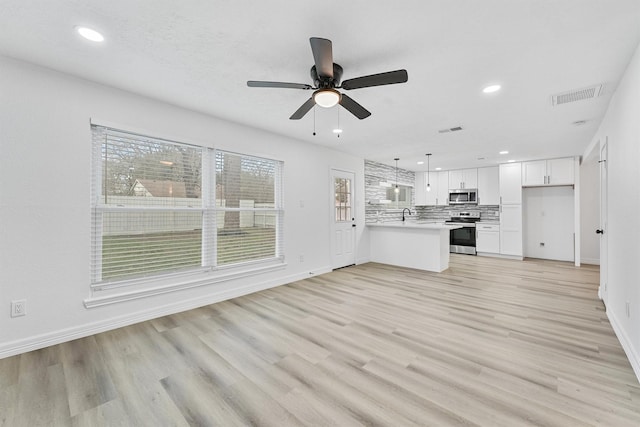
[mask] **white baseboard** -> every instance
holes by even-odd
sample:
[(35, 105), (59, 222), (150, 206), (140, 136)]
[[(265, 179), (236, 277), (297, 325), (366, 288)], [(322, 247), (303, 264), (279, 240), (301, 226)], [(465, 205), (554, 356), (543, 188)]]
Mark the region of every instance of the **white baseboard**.
[(477, 251), (477, 256), (493, 257), (506, 259), (519, 260), (521, 261), (525, 258), (521, 256), (507, 255), (494, 253), (478, 252)]
[(256, 283), (232, 289), (221, 290), (215, 293), (137, 312), (91, 323), (64, 329), (0, 344), (0, 359), (35, 350), (122, 327), (133, 324), (219, 302), (290, 283), (332, 271), (330, 267), (323, 267), (306, 273), (301, 273), (276, 279)]
[(368, 257), (361, 257), (356, 260), (356, 265), (366, 264), (367, 263), (371, 262), (370, 258)]
[(581, 258), (581, 263), (584, 264), (596, 265), (600, 265), (600, 260), (595, 258), (583, 258), (585, 257)]
[(614, 331), (624, 350), (636, 376), (640, 383), (640, 357), (638, 353), (634, 347), (632, 342), (618, 321), (615, 316), (611, 311), (607, 310), (606, 312)]

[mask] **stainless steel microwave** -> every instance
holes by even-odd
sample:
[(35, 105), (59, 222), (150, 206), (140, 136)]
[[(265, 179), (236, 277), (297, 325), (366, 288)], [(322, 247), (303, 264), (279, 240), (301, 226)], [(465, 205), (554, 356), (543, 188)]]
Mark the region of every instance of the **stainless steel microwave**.
[(462, 204), (478, 204), (477, 193), (477, 189), (449, 189), (449, 205)]

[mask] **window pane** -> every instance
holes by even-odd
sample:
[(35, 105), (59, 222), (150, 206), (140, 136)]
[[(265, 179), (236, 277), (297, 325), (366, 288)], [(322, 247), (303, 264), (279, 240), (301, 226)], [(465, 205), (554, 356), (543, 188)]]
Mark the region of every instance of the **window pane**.
[(275, 207), (275, 187), (277, 167), (278, 162), (271, 160), (225, 152), (216, 151), (216, 199), (221, 200), (221, 206), (228, 208), (238, 208), (242, 199), (270, 207)]
[(163, 272), (201, 266), (202, 212), (107, 212), (103, 214), (102, 247), (102, 280), (143, 275), (163, 271)]
[[(217, 265), (222, 265), (247, 261), (276, 257), (276, 226), (277, 220), (276, 213), (250, 211), (230, 212), (222, 212), (222, 220), (219, 224), (217, 236)], [(225, 226), (230, 223), (238, 224), (234, 229)]]
[(142, 204), (156, 206), (193, 205), (196, 199), (201, 199), (202, 153), (201, 148), (178, 144), (155, 139), (109, 132), (102, 147), (103, 171), (102, 201), (106, 204), (127, 205), (138, 205)]
[(335, 188), (335, 201), (336, 211), (335, 220), (336, 222), (351, 221), (351, 207), (350, 180), (345, 178), (335, 178), (334, 186)]

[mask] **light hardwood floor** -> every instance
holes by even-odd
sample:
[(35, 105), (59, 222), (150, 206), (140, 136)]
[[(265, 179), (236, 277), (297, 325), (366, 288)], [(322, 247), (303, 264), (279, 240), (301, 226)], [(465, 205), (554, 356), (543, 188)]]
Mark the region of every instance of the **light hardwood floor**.
[(281, 287), (13, 357), (0, 360), (0, 426), (82, 426), (105, 425), (142, 426), (226, 426), (265, 425), (273, 426), (440, 425), (520, 426), (525, 425), (581, 426), (640, 426), (640, 387), (597, 298), (598, 267), (535, 260), (519, 261), (453, 255), (449, 271), (439, 274), (374, 264), (351, 267)]

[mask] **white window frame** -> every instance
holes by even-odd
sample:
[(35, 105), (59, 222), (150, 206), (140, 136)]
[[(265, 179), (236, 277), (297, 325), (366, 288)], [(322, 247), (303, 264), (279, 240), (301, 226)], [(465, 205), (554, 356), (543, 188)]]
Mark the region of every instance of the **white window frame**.
[[(282, 195), (282, 187), (283, 161), (245, 154), (235, 153), (199, 145), (189, 144), (92, 123), (92, 158), (91, 213), (92, 221), (91, 244), (92, 259), (91, 274), (91, 285), (92, 295), (98, 297), (85, 300), (85, 306), (89, 308), (123, 300), (128, 300), (191, 287), (204, 285), (256, 274), (285, 266), (283, 242), (284, 235), (283, 228), (284, 213)], [(94, 125), (108, 132), (115, 132), (157, 140), (166, 143), (194, 147), (202, 150), (201, 199), (192, 207), (171, 207), (116, 206), (105, 204), (102, 198), (103, 173), (102, 166), (102, 141), (96, 140)], [(103, 216), (105, 212), (124, 211), (179, 211), (202, 212), (202, 265), (181, 271), (162, 271), (139, 277), (126, 277), (106, 281), (102, 280), (102, 248)], [(215, 156), (220, 152), (260, 159), (273, 162), (277, 170), (275, 189), (275, 208), (222, 208), (216, 206), (215, 187), (216, 189)], [(275, 256), (271, 257), (217, 266), (217, 229), (216, 220), (218, 213), (230, 210), (269, 212), (275, 216)], [(120, 292), (126, 288), (126, 295), (122, 298), (109, 296), (115, 291)], [(103, 298), (102, 293), (110, 294)]]

